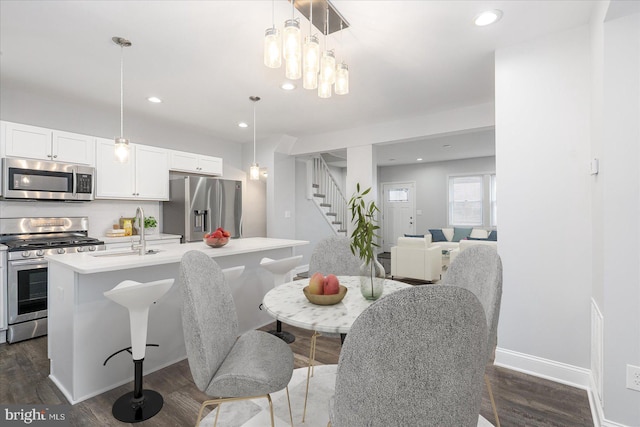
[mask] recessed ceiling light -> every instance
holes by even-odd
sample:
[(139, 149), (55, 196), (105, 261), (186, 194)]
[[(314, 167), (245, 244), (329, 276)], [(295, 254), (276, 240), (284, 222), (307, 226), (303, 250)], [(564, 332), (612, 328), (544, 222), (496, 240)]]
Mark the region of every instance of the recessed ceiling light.
[(240, 128), (247, 128), (248, 126), (249, 125), (245, 122), (239, 122), (238, 125)]
[(294, 90), (296, 87), (296, 85), (294, 83), (290, 82), (284, 82), (281, 86), (282, 89), (288, 91)]
[(423, 161), (423, 158), (417, 158), (416, 161)]
[(491, 10), (483, 12), (476, 16), (474, 20), (475, 25), (480, 26), (486, 26), (494, 23), (501, 19), (502, 15), (502, 11), (497, 9)]
[(146, 98), (148, 101), (154, 103), (160, 103), (163, 101), (159, 98), (154, 96)]

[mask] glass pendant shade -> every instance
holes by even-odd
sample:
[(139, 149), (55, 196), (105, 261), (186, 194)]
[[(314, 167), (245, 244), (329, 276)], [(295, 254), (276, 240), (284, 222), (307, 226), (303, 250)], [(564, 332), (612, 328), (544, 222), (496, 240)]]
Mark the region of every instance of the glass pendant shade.
[(336, 70), (335, 93), (338, 95), (344, 95), (349, 93), (349, 75), (348, 66), (344, 63), (342, 63), (337, 66)]
[(318, 74), (320, 63), (319, 65), (320, 55), (320, 47), (318, 39), (316, 36), (309, 36), (305, 38), (305, 42), (303, 48), (304, 70), (311, 70)]
[(260, 171), (258, 163), (252, 163), (251, 167), (250, 168), (250, 180), (259, 180), (259, 175)]
[(335, 59), (334, 52), (329, 50), (324, 52), (323, 53), (320, 64), (320, 82), (325, 81), (332, 85), (335, 81), (335, 69), (336, 63)]
[(119, 162), (124, 163), (128, 163), (129, 153), (129, 140), (122, 137), (117, 137), (119, 138), (115, 138), (115, 155)]
[(300, 56), (292, 56), (286, 59), (285, 70), (285, 77), (291, 80), (296, 80), (301, 78), (302, 76), (301, 64), (301, 60)]
[(332, 84), (328, 81), (322, 80), (322, 78), (319, 78), (318, 85), (318, 97), (321, 98), (330, 98), (331, 96), (332, 89)]
[(264, 46), (264, 63), (267, 67), (274, 68), (279, 68), (282, 63), (282, 58), (280, 46), (280, 31), (273, 27), (269, 28), (265, 31)]
[(283, 33), (283, 56), (286, 61), (291, 57), (296, 56), (294, 57), (301, 58), (301, 36), (300, 25), (298, 21), (294, 19), (290, 19), (285, 21), (285, 25)]
[(318, 86), (318, 75), (316, 71), (305, 69), (303, 73), (303, 88), (306, 89), (316, 89)]

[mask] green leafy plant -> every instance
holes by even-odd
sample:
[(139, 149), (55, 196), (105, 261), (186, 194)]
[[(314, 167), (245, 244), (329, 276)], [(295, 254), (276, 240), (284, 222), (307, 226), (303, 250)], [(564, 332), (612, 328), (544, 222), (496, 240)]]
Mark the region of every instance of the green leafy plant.
[(353, 254), (356, 255), (367, 264), (371, 264), (374, 257), (374, 248), (379, 246), (375, 240), (379, 237), (376, 232), (380, 227), (376, 225), (377, 221), (376, 214), (379, 210), (374, 201), (365, 202), (364, 197), (371, 191), (370, 187), (360, 193), (360, 183), (357, 182), (356, 191), (349, 201), (348, 206), (351, 212), (351, 219), (355, 226), (351, 236), (350, 248)]
[(157, 227), (157, 220), (152, 216), (148, 216), (150, 217), (145, 217), (144, 222), (144, 228), (152, 228)]

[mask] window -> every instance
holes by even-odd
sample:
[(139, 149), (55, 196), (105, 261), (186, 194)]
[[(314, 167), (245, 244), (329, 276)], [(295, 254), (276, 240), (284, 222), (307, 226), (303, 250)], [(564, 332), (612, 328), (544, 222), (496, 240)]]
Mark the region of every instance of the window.
[(449, 225), (483, 226), (483, 196), (484, 188), (482, 175), (476, 175), (474, 176), (458, 176), (449, 178)]
[(494, 174), (490, 176), (490, 225), (493, 227), (497, 227), (497, 200), (496, 189), (497, 191), (496, 182), (496, 175)]
[(409, 189), (407, 188), (393, 188), (395, 189), (390, 189), (388, 192), (389, 202), (408, 202), (409, 200)]

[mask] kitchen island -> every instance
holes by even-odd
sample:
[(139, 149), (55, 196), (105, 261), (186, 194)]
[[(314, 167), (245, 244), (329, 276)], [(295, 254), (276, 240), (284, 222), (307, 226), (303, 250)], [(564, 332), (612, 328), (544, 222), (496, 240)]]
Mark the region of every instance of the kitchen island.
[(144, 365), (145, 375), (186, 358), (180, 312), (182, 304), (178, 280), (180, 260), (185, 253), (191, 250), (200, 250), (210, 256), (223, 268), (245, 265), (245, 272), (230, 284), (237, 312), (240, 333), (258, 328), (272, 321), (269, 315), (259, 308), (263, 297), (273, 286), (272, 275), (258, 265), (263, 257), (277, 259), (294, 255), (294, 247), (310, 243), (306, 241), (265, 238), (233, 239), (223, 248), (211, 248), (201, 242), (160, 246), (160, 252), (142, 256), (123, 250), (46, 256), (49, 262), (48, 353), (51, 361), (50, 378), (73, 404), (133, 380), (133, 365), (131, 355), (127, 352), (120, 353), (103, 365), (106, 359), (117, 351), (130, 346), (129, 317), (126, 309), (106, 298), (103, 294), (124, 280), (143, 282), (172, 278), (177, 279), (169, 292), (150, 308), (147, 343), (160, 345), (147, 348)]

